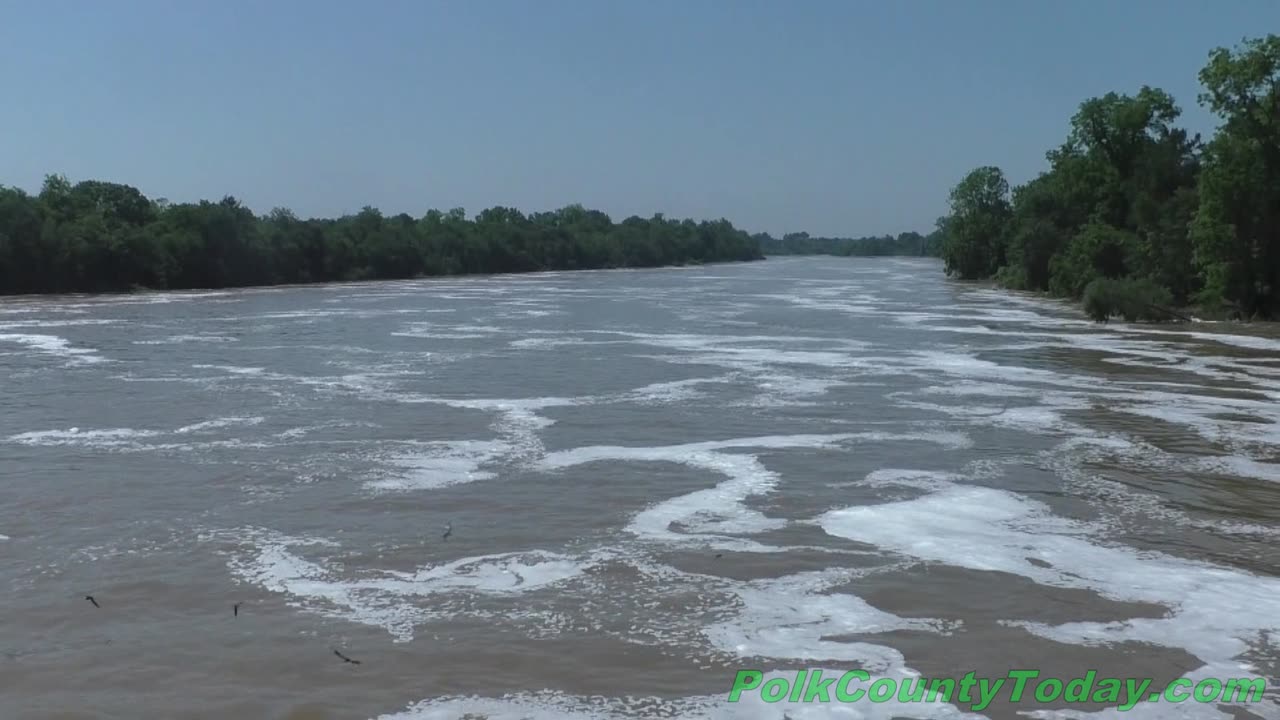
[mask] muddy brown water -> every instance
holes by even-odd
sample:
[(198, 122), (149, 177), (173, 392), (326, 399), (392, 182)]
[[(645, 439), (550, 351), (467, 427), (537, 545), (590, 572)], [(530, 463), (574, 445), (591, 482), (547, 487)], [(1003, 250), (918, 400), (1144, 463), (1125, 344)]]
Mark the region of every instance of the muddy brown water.
[(736, 670), (750, 668), (785, 678), (806, 667), (895, 679), (997, 677), (1024, 667), (1067, 680), (1094, 669), (1103, 677), (1276, 679), (1280, 589), (1280, 334), (1270, 327), (1199, 322), (1183, 326), (1093, 325), (1061, 303), (947, 282), (935, 260), (796, 258), (682, 269), (566, 273), (183, 293), (0, 300), (0, 718), (350, 719), (679, 718), (1280, 718), (1275, 694), (1262, 702), (1149, 704), (1122, 713), (1104, 704), (998, 700), (979, 714), (963, 704), (726, 701)]

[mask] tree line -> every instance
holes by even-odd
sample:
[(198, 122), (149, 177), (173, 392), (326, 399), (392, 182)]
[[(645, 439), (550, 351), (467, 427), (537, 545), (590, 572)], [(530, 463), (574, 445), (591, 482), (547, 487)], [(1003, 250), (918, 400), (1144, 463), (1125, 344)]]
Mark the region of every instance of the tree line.
[(1095, 320), (1120, 315), (1132, 320), (1169, 317), (1168, 306), (1195, 306), (1204, 311), (1246, 318), (1276, 318), (1280, 313), (1280, 36), (1273, 34), (1212, 50), (1198, 77), (1203, 90), (1197, 99), (1221, 120), (1208, 141), (1175, 125), (1182, 112), (1171, 95), (1146, 85), (1133, 95), (1112, 93), (1084, 101), (1072, 119), (1066, 141), (1046, 154), (1050, 169), (1012, 190), (999, 167), (983, 166), (972, 171), (950, 191), (950, 212), (938, 221), (945, 272), (961, 279), (993, 279), (1009, 288), (1042, 291), (1082, 301)]
[(512, 208), (494, 207), (468, 218), (463, 209), (433, 210), (418, 218), (403, 214), (388, 217), (372, 207), (335, 219), (301, 219), (283, 208), (259, 217), (230, 195), (218, 202), (174, 203), (148, 197), (130, 185), (90, 180), (71, 184), (64, 176), (50, 175), (37, 196), (17, 188), (0, 186), (0, 294), (125, 291), (139, 288), (187, 289), (486, 273), (512, 273), (547, 270), (661, 266), (720, 261), (750, 261), (764, 258), (757, 240), (726, 220), (702, 221), (630, 217), (617, 224), (605, 213), (574, 204), (551, 212), (525, 214)]
[(852, 238), (836, 237), (812, 237), (806, 232), (787, 233), (780, 240), (764, 232), (755, 235), (765, 255), (809, 255), (862, 256), (919, 256), (940, 257), (942, 249), (942, 233), (938, 229), (926, 236), (915, 232), (903, 232), (896, 236), (889, 235)]

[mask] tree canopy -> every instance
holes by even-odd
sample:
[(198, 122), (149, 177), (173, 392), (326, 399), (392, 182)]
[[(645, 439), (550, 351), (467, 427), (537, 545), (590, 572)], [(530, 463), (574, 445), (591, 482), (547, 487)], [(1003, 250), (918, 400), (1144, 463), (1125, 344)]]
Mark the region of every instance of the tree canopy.
[(1175, 304), (1194, 304), (1250, 317), (1276, 318), (1280, 313), (1280, 36), (1271, 35), (1213, 51), (1198, 78), (1205, 91), (1198, 99), (1222, 121), (1208, 143), (1175, 125), (1182, 112), (1172, 96), (1160, 89), (1143, 86), (1133, 95), (1110, 93), (1081, 103), (1062, 145), (1046, 153), (1050, 169), (1010, 191), (999, 168), (981, 167), (969, 173), (952, 191), (950, 213), (940, 221), (945, 272), (961, 279), (994, 278), (1007, 286), (1080, 299), (1094, 281), (1133, 281), (1105, 286), (1110, 294), (1141, 286), (1144, 297), (1167, 297)]
[(490, 208), (469, 219), (461, 208), (443, 212), (434, 209), (418, 219), (404, 213), (390, 217), (371, 207), (336, 219), (301, 219), (283, 208), (258, 217), (235, 198), (179, 204), (148, 198), (132, 186), (92, 180), (72, 184), (64, 177), (51, 174), (35, 197), (17, 188), (0, 186), (0, 294), (122, 291), (136, 288), (183, 289), (482, 273), (512, 273), (545, 270), (659, 266), (720, 261), (749, 261), (763, 258), (758, 241), (726, 220), (702, 221), (630, 217), (617, 224), (604, 213), (577, 205), (528, 215), (506, 206)]
[(780, 240), (766, 233), (754, 235), (765, 255), (824, 255), (847, 256), (925, 256), (938, 257), (941, 253), (942, 235), (936, 231), (926, 236), (915, 232), (904, 232), (895, 236), (889, 235), (852, 238), (812, 237), (806, 232), (787, 233)]

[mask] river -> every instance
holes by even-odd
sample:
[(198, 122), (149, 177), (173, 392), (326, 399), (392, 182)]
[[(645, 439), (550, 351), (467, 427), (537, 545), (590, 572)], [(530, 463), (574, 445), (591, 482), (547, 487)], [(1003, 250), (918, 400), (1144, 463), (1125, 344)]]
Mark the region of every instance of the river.
[(1227, 713), (1213, 704), (1145, 705), (1123, 713), (1097, 705), (997, 702), (978, 714), (958, 705), (725, 702), (738, 668), (784, 677), (800, 668), (865, 669), (875, 678), (1003, 676), (1012, 668), (1039, 668), (1047, 676), (1278, 678), (1280, 604), (1280, 334), (1266, 327), (1203, 323), (1178, 326), (1094, 325), (1069, 305), (951, 282), (929, 259), (790, 258), (690, 268), (553, 273), (200, 292), (0, 300), (0, 669), (0, 716), (7, 718), (216, 718), (433, 720), (451, 718), (1021, 718), (1170, 718), (1280, 717), (1276, 697)]

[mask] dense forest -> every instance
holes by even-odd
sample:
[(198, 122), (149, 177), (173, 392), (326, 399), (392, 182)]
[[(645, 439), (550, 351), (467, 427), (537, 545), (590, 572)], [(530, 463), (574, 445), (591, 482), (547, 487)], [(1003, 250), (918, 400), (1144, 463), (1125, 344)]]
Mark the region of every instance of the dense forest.
[(754, 235), (765, 255), (812, 255), (816, 254), (842, 256), (923, 256), (940, 257), (942, 248), (942, 233), (938, 229), (926, 236), (913, 232), (904, 232), (895, 237), (890, 235), (872, 237), (846, 238), (812, 237), (806, 232), (789, 233), (778, 239), (763, 233)]
[(1164, 90), (1144, 86), (1134, 95), (1111, 93), (1081, 103), (1063, 145), (1046, 153), (1050, 169), (1012, 190), (1000, 168), (989, 166), (973, 169), (950, 193), (950, 213), (939, 221), (946, 273), (964, 279), (993, 279), (1010, 288), (1042, 291), (1083, 301), (1087, 311), (1098, 321), (1117, 315), (1131, 320), (1175, 318), (1168, 306), (1196, 306), (1203, 312), (1243, 318), (1276, 318), (1280, 313), (1280, 35), (1246, 40), (1233, 49), (1214, 48), (1198, 77), (1203, 90), (1197, 100), (1221, 119), (1215, 134), (1207, 141), (1176, 126), (1181, 110)]
[(462, 209), (429, 212), (419, 219), (403, 214), (388, 218), (372, 207), (338, 219), (300, 219), (283, 208), (259, 217), (234, 198), (181, 204), (149, 199), (132, 186), (98, 181), (71, 183), (62, 176), (48, 176), (38, 196), (0, 185), (0, 294), (206, 288), (477, 273), (502, 273), (560, 269), (632, 267), (762, 259), (759, 242), (727, 221), (701, 222), (632, 217), (615, 224), (607, 214), (574, 205), (555, 211), (527, 215), (504, 206), (488, 209), (469, 219)]

